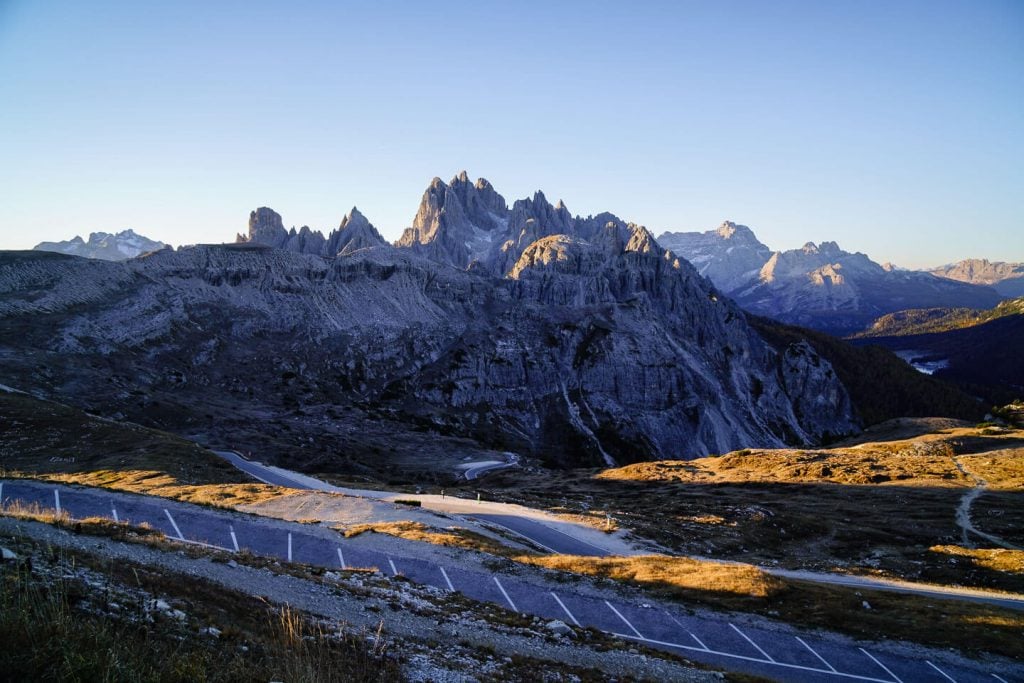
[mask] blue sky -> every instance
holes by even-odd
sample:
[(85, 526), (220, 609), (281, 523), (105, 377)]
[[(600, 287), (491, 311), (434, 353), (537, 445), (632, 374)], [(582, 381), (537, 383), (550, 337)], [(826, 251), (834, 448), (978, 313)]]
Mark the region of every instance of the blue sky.
[(424, 189), (435, 174), (447, 179), (463, 169), (488, 178), (509, 201), (540, 189), (582, 215), (608, 210), (654, 230), (709, 230), (726, 218), (749, 225), (776, 250), (824, 240), (913, 268), (971, 257), (1024, 261), (1024, 2), (1009, 1), (555, 3), (241, 2), (0, 2), (0, 248), (27, 248), (39, 241), (129, 228), (174, 244), (232, 240), (257, 205), (275, 207), (287, 224), (331, 230), (354, 204), (391, 240), (410, 223)]

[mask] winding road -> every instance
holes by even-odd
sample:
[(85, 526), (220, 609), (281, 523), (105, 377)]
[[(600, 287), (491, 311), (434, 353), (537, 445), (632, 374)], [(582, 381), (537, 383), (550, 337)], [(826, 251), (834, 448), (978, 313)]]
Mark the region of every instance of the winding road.
[(908, 647), (896, 642), (861, 642), (826, 634), (794, 630), (786, 625), (762, 619), (737, 619), (727, 615), (695, 614), (681, 606), (577, 588), (570, 582), (548, 582), (541, 572), (523, 572), (513, 576), (459, 566), (451, 556), (439, 553), (440, 562), (373, 550), (366, 540), (352, 539), (322, 528), (178, 502), (162, 498), (19, 479), (0, 479), (0, 505), (16, 503), (64, 512), (73, 519), (100, 517), (137, 524), (145, 523), (163, 532), (168, 538), (233, 553), (245, 550), (263, 556), (334, 569), (373, 568), (385, 575), (399, 576), (446, 591), (458, 591), (473, 599), (493, 603), (516, 612), (595, 628), (619, 638), (681, 655), (698, 662), (772, 680), (810, 683), (853, 680), (875, 683), (950, 683), (994, 683), (1024, 680), (1024, 667), (973, 661), (952, 653)]

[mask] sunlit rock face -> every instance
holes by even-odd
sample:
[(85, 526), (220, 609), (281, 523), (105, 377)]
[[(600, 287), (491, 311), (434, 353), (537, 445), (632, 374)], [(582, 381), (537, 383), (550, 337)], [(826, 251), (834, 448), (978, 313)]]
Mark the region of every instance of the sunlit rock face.
[(967, 259), (962, 261), (930, 270), (931, 273), (937, 276), (971, 284), (990, 286), (1003, 296), (1011, 298), (1024, 296), (1024, 263), (991, 262), (985, 259)]
[(993, 289), (936, 277), (929, 273), (896, 269), (890, 265), (879, 265), (864, 254), (844, 251), (836, 242), (808, 243), (798, 249), (773, 252), (758, 240), (748, 227), (727, 222), (716, 230), (700, 233), (664, 233), (657, 241), (678, 255), (690, 261), (724, 293), (734, 299), (746, 310), (765, 316), (838, 334), (845, 334), (861, 330), (882, 314), (912, 308), (961, 306), (987, 308), (995, 304), (1000, 297)]
[[(241, 400), (269, 417), (281, 410), (281, 367), (302, 380), (287, 409), (300, 411), (310, 426), (326, 404), (334, 421), (347, 419), (346, 407), (416, 427), (465, 437), (485, 445), (537, 456), (559, 465), (595, 465), (664, 458), (689, 458), (746, 447), (808, 444), (858, 428), (848, 396), (827, 363), (806, 346), (775, 351), (749, 327), (742, 312), (686, 261), (663, 249), (647, 230), (606, 213), (581, 219), (538, 193), (509, 207), (489, 184), (462, 174), (449, 183), (431, 182), (412, 227), (395, 247), (377, 243), (377, 232), (354, 210), (337, 231), (353, 239), (328, 236), (315, 254), (295, 246), (315, 244), (309, 233), (286, 231), (274, 212), (257, 210), (242, 244), (185, 248), (101, 268), (79, 259), (3, 256), (0, 269), (0, 330), (20, 330), (19, 335), (0, 331), (0, 366), (21, 379), (147, 421), (136, 397), (171, 391), (179, 411), (160, 426), (184, 429), (217, 406)], [(49, 367), (45, 378), (32, 368)]]

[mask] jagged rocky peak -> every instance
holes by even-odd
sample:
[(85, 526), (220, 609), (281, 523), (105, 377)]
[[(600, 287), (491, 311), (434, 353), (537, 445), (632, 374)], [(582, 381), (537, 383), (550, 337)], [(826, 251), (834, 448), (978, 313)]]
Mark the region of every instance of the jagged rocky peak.
[(353, 207), (351, 211), (343, 218), (338, 228), (329, 235), (325, 249), (327, 255), (347, 255), (361, 249), (388, 246), (387, 242), (370, 222), (357, 208)]
[(165, 248), (166, 244), (135, 233), (131, 228), (117, 233), (91, 232), (87, 241), (78, 236), (66, 241), (56, 242), (42, 242), (32, 249), (39, 251), (46, 251), (97, 259), (113, 261), (125, 260)]
[(446, 184), (436, 176), (425, 191), (412, 224), (397, 241), (396, 246), (408, 248), (433, 260), (464, 268), (474, 261), (484, 261), (501, 244), (508, 221), (508, 210), (505, 200), (486, 179), (480, 178), (471, 183), (467, 171), (463, 171)]
[(269, 207), (260, 207), (250, 213), (247, 239), (237, 241), (250, 241), (277, 247), (282, 247), (287, 239), (287, 231), (284, 226), (282, 216)]
[(666, 232), (657, 238), (659, 244), (692, 263), (702, 275), (709, 278), (718, 288), (727, 293), (732, 292), (757, 277), (762, 268), (771, 257), (772, 249), (760, 242), (749, 227), (730, 221), (724, 221), (718, 228), (704, 232)]
[(265, 245), (296, 253), (328, 257), (347, 255), (359, 249), (388, 245), (386, 241), (361, 212), (355, 207), (343, 219), (338, 228), (325, 237), (321, 231), (312, 229), (308, 226), (303, 226), (298, 230), (284, 228), (281, 216), (268, 207), (262, 207), (250, 213), (248, 236), (239, 235), (236, 241)]

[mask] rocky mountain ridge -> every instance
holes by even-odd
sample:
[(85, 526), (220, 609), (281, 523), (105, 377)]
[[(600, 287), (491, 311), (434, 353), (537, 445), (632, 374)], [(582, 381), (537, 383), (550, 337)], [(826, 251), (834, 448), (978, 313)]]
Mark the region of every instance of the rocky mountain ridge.
[(325, 237), (321, 231), (315, 231), (304, 225), (297, 232), (294, 227), (286, 231), (281, 216), (268, 207), (261, 207), (250, 213), (247, 235), (237, 234), (235, 243), (248, 243), (269, 246), (292, 252), (328, 257), (350, 254), (360, 249), (384, 246), (388, 244), (376, 229), (356, 207), (344, 216), (338, 228), (332, 231)]
[[(9, 253), (0, 258), (0, 365), (12, 383), (165, 429), (277, 451), (281, 458), (339, 458), (338, 453), (364, 452), (386, 461), (398, 435), (418, 440), (417, 455), (426, 460), (424, 444), (449, 437), (571, 465), (689, 457), (749, 446), (813, 443), (858, 429), (848, 395), (828, 363), (804, 343), (772, 348), (749, 326), (743, 313), (684, 261), (662, 248), (646, 229), (605, 214), (581, 219), (538, 194), (501, 213), (502, 200), (484, 180), (471, 185), (457, 177), (452, 186), (433, 181), (421, 206), (418, 238), (407, 247), (378, 244), (347, 249), (363, 221), (355, 213), (321, 243), (313, 231), (285, 231), (278, 215), (265, 208), (252, 213), (248, 238), (239, 244), (167, 250), (122, 264), (100, 264), (66, 257)], [(490, 236), (478, 242), (458, 241), (479, 230)]]
[(61, 253), (89, 258), (115, 261), (133, 258), (166, 247), (164, 243), (136, 234), (131, 228), (117, 233), (95, 232), (90, 234), (87, 241), (78, 236), (70, 240), (55, 242), (40, 242), (32, 250)]
[[(834, 242), (807, 243), (802, 248), (784, 251), (771, 251), (757, 239), (749, 228), (726, 222), (719, 230), (702, 233), (664, 233), (658, 241), (684, 258), (695, 259), (698, 266), (722, 291), (734, 299), (746, 310), (783, 321), (842, 335), (858, 332), (883, 314), (911, 308), (952, 307), (988, 308), (996, 304), (1001, 297), (994, 289), (938, 277), (930, 273), (897, 269), (890, 265), (880, 265), (864, 254), (847, 252)], [(767, 258), (757, 267), (757, 262), (767, 254)]]
[(937, 276), (971, 284), (990, 286), (1005, 297), (1017, 297), (1024, 296), (1024, 263), (991, 262), (986, 259), (968, 259), (933, 269), (927, 271)]

